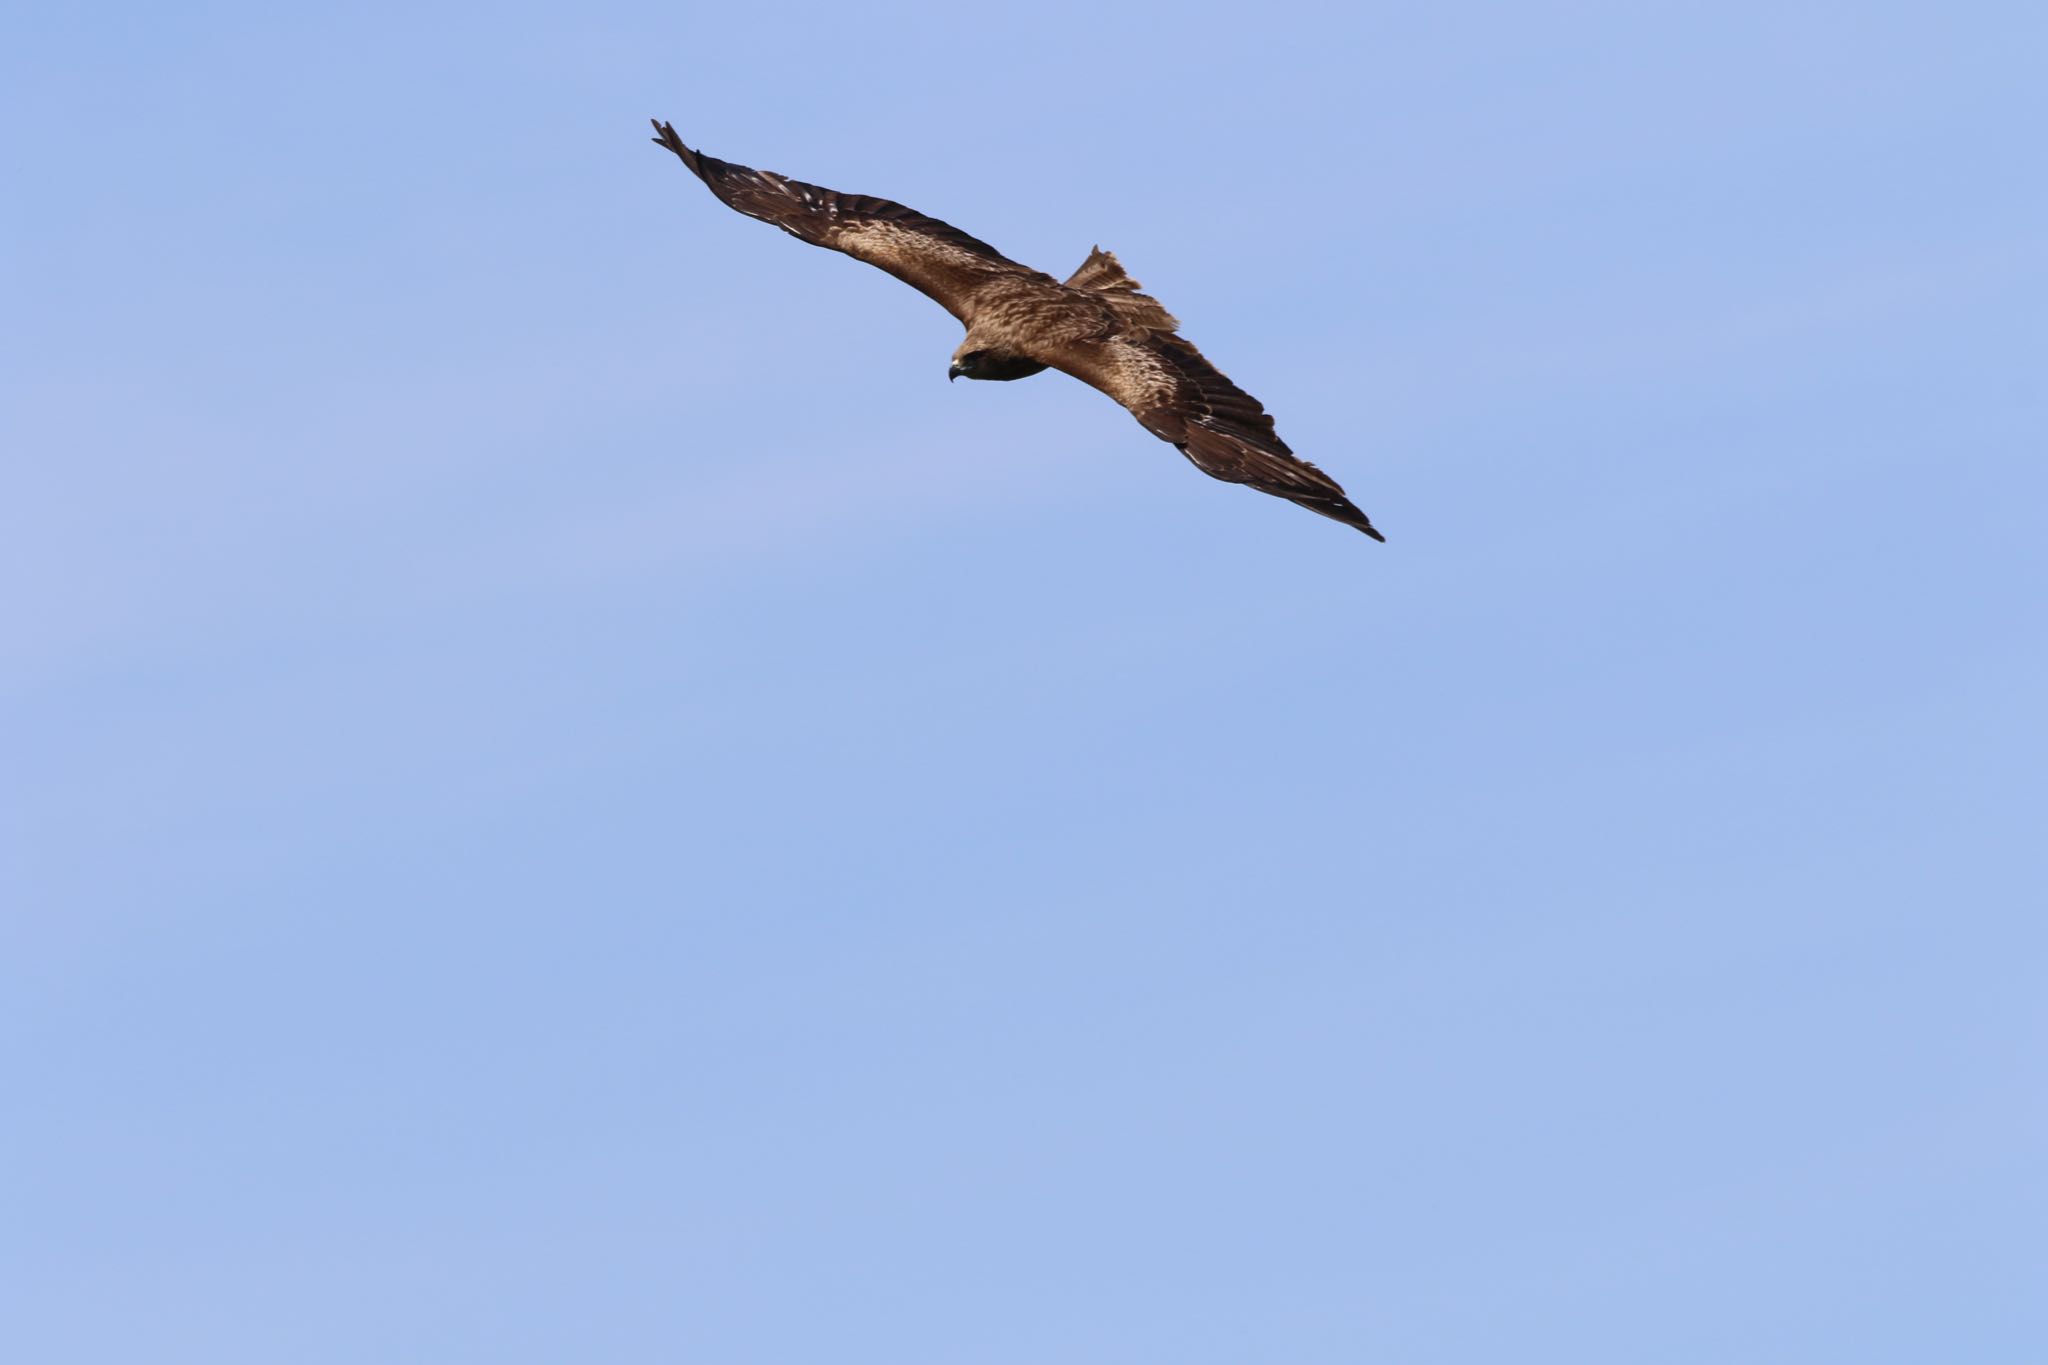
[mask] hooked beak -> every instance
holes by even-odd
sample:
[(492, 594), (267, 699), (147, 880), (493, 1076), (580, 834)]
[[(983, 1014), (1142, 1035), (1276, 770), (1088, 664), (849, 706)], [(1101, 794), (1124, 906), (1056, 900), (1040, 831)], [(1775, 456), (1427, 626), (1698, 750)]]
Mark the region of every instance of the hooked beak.
[(962, 366), (955, 362), (949, 366), (947, 377), (950, 383), (966, 372)]

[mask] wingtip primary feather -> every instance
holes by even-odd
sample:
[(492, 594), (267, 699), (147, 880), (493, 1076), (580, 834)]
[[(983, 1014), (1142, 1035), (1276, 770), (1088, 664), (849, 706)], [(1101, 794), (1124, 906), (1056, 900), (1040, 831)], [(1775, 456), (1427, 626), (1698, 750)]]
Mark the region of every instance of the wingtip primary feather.
[(1386, 538), (1371, 522), (1368, 516), (1347, 498), (1340, 496), (1333, 505), (1304, 501), (1299, 504), (1352, 527), (1379, 543), (1385, 543)]
[[(1263, 431), (1234, 427), (1205, 414), (1191, 419), (1166, 410), (1155, 410), (1139, 419), (1153, 433), (1172, 442), (1195, 467), (1216, 480), (1247, 486), (1349, 526), (1384, 544), (1385, 539), (1362, 510), (1351, 501), (1337, 483), (1315, 465), (1292, 454), (1276, 437), (1260, 409)], [(1256, 402), (1236, 391), (1248, 404)]]
[(1368, 516), (1347, 497), (1339, 494), (1333, 505), (1302, 504), (1350, 526), (1378, 542), (1385, 543), (1386, 538), (1371, 522)]
[(670, 122), (650, 118), (650, 122), (658, 134), (652, 141), (677, 155), (692, 172), (701, 174), (698, 154), (684, 144)]

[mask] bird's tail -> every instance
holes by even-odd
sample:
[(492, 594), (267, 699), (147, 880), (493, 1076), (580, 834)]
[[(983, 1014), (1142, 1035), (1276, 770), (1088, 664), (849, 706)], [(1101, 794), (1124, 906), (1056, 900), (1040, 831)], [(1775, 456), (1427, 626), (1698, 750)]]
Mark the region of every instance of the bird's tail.
[(1078, 270), (1064, 282), (1068, 287), (1088, 290), (1104, 295), (1105, 300), (1128, 325), (1166, 332), (1176, 331), (1180, 324), (1157, 300), (1141, 292), (1142, 285), (1126, 272), (1114, 254), (1103, 250), (1097, 246)]

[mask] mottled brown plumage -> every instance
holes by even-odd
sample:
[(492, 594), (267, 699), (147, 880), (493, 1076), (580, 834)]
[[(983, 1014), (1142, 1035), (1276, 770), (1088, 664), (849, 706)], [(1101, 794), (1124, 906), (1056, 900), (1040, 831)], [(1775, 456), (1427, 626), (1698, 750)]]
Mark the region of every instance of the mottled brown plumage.
[(892, 201), (837, 192), (720, 160), (686, 147), (669, 124), (655, 120), (656, 142), (671, 151), (726, 205), (799, 238), (873, 264), (936, 300), (966, 326), (967, 336), (954, 355), (948, 376), (1012, 381), (1053, 367), (1099, 389), (1127, 408), (1148, 431), (1179, 448), (1203, 473), (1286, 499), (1384, 540), (1330, 476), (1291, 453), (1260, 403), (1216, 370), (1196, 348), (1176, 333), (1180, 323), (1127, 274), (1113, 254), (1095, 248), (1080, 268), (1063, 283), (1011, 260), (983, 241)]

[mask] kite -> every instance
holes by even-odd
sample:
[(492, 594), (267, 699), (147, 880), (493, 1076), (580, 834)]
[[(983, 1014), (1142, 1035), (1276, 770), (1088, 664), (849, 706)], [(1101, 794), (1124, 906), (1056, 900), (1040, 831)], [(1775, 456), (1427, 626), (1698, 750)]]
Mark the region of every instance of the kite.
[(1202, 473), (1285, 499), (1384, 541), (1335, 480), (1291, 452), (1259, 401), (1232, 383), (1177, 331), (1180, 324), (1126, 272), (1115, 256), (1097, 247), (1064, 283), (1012, 260), (966, 232), (889, 200), (834, 191), (718, 159), (685, 146), (670, 124), (654, 119), (655, 142), (670, 151), (726, 205), (805, 241), (872, 264), (935, 300), (966, 327), (966, 338), (952, 356), (947, 377), (1010, 382), (1054, 368), (1100, 390), (1126, 408), (1147, 431), (1177, 447)]

